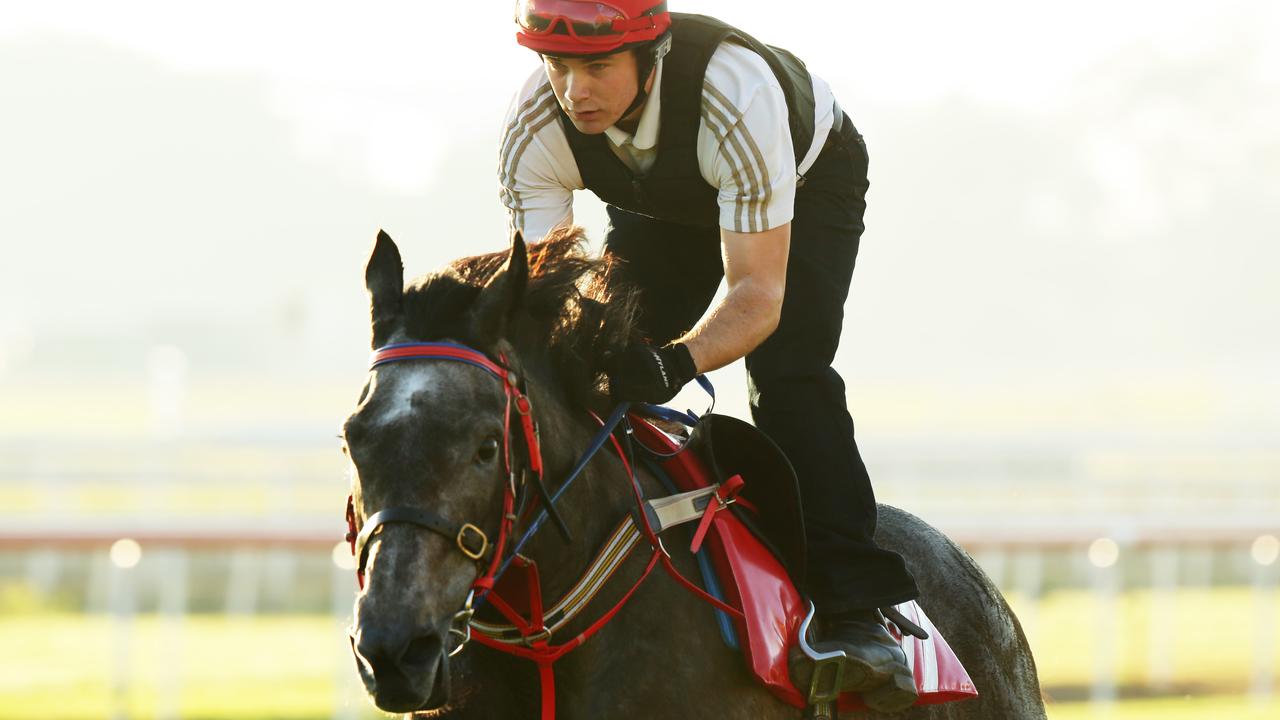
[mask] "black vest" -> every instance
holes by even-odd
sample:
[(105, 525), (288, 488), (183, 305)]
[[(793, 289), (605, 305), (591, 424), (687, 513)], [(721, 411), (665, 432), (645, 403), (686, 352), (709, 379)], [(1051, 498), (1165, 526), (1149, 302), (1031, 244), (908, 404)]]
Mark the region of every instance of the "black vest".
[(814, 137), (815, 113), (812, 80), (802, 61), (787, 51), (769, 46), (718, 20), (702, 15), (672, 13), (672, 47), (663, 62), (657, 159), (646, 175), (635, 174), (613, 153), (604, 134), (586, 135), (578, 131), (561, 108), (561, 121), (585, 186), (607, 203), (640, 214), (682, 224), (713, 227), (719, 225), (718, 189), (708, 184), (698, 168), (697, 147), (705, 73), (713, 53), (724, 40), (735, 41), (762, 56), (781, 85), (787, 103), (788, 119), (797, 164), (808, 153)]

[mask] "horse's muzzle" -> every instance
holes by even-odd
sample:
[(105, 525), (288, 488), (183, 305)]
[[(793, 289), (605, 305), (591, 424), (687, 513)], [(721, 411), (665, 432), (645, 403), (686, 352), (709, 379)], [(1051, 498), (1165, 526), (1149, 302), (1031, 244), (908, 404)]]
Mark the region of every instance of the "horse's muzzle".
[(440, 708), (447, 703), (449, 694), (449, 675), (448, 658), (444, 650), (444, 635), (433, 629), (415, 632), (399, 627), (384, 628), (359, 626), (349, 635), (360, 676), (368, 694), (378, 708), (388, 712), (403, 713)]

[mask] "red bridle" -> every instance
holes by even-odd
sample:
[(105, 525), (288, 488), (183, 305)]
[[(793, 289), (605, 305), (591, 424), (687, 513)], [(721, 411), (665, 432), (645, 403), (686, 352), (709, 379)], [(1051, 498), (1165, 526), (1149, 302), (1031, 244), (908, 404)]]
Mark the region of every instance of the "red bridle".
[[(388, 508), (372, 514), (362, 528), (357, 528), (357, 519), (352, 497), (348, 498), (346, 513), (348, 532), (346, 538), (357, 561), (357, 577), (360, 588), (364, 585), (364, 546), (378, 526), (386, 522), (408, 522), (454, 539), (461, 552), (479, 563), (492, 551), (487, 570), (473, 583), (472, 592), (492, 589), (515, 518), (514, 513), (516, 497), (520, 490), (511, 451), (511, 416), (513, 407), (520, 418), (520, 426), (528, 469), (540, 479), (543, 471), (542, 458), (530, 401), (521, 388), (516, 374), (483, 353), (459, 344), (444, 342), (421, 342), (388, 345), (376, 350), (371, 357), (370, 370), (394, 362), (419, 359), (447, 360), (465, 363), (486, 371), (502, 382), (507, 403), (504, 413), (504, 466), (509, 478), (504, 494), (498, 539), (492, 546), (478, 525), (470, 522), (453, 523), (428, 511), (412, 508)], [(468, 542), (468, 534), (479, 539), (479, 548)]]
[[(482, 564), (486, 549), (493, 552), (487, 568), (472, 584), (463, 608), (455, 614), (449, 632), (462, 638), (449, 655), (457, 654), (471, 638), (472, 600), (478, 592), (486, 596), (491, 605), (519, 629), (522, 645), (508, 644), (477, 631), (475, 638), (488, 647), (533, 661), (538, 667), (542, 692), (542, 719), (553, 720), (555, 715), (553, 663), (597, 633), (623, 608), (659, 563), (682, 586), (701, 599), (741, 620), (742, 612), (709, 595), (679, 574), (642, 510), (638, 530), (650, 548), (650, 556), (640, 577), (611, 609), (568, 642), (552, 646), (550, 633), (543, 621), (540, 584), (534, 562), (517, 555), (510, 560), (525, 571), (532, 608), (527, 619), (493, 590), (504, 565), (504, 552), (516, 521), (517, 495), (523, 491), (523, 483), (517, 483), (515, 467), (511, 457), (511, 413), (513, 406), (519, 416), (528, 469), (535, 477), (548, 512), (558, 518), (542, 483), (543, 463), (531, 403), (521, 387), (517, 375), (508, 368), (483, 353), (455, 343), (431, 342), (388, 345), (376, 350), (372, 356), (371, 369), (393, 362), (418, 359), (448, 360), (466, 363), (487, 371), (502, 382), (507, 400), (504, 421), (504, 460), (509, 479), (504, 495), (498, 540), (491, 548), (477, 525), (452, 523), (428, 511), (412, 508), (386, 508), (370, 515), (359, 529), (352, 497), (348, 497), (346, 512), (348, 531), (346, 538), (357, 561), (357, 580), (363, 589), (364, 546), (378, 526), (389, 521), (411, 523), (448, 537), (453, 535), (461, 552)], [(612, 431), (612, 425), (597, 418), (631, 479), (637, 508), (643, 505), (634, 471)], [(480, 534), (482, 551), (468, 549), (463, 535), (469, 530)], [(579, 462), (579, 471), (594, 452), (593, 448)], [(625, 411), (624, 406), (614, 410), (619, 419)]]

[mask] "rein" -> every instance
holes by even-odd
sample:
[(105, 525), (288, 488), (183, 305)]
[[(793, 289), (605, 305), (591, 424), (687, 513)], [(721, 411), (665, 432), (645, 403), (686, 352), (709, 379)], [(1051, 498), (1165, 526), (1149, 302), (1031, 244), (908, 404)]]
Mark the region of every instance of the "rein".
[[(620, 403), (606, 420), (595, 419), (602, 426), (554, 495), (548, 495), (542, 478), (544, 469), (533, 409), (517, 375), (507, 367), (505, 356), (500, 364), (483, 353), (463, 345), (447, 342), (389, 344), (373, 352), (370, 369), (392, 362), (423, 359), (461, 362), (482, 369), (503, 383), (507, 401), (504, 420), (504, 459), (508, 480), (503, 497), (498, 539), (492, 543), (477, 523), (451, 521), (429, 510), (407, 507), (384, 508), (370, 515), (360, 528), (351, 495), (346, 506), (347, 540), (357, 561), (357, 582), (364, 588), (365, 546), (376, 530), (387, 523), (409, 523), (453, 540), (459, 550), (482, 568), (459, 611), (453, 616), (449, 631), (459, 642), (448, 654), (457, 655), (472, 638), (490, 648), (533, 661), (538, 667), (542, 693), (541, 720), (555, 720), (554, 662), (587, 641), (613, 619), (659, 564), (686, 590), (739, 620), (743, 612), (722, 602), (685, 578), (675, 567), (658, 533), (675, 523), (651, 523), (652, 504), (643, 497), (631, 456), (631, 430), (627, 420), (628, 403)], [(519, 553), (550, 518), (568, 541), (573, 538), (554, 505), (602, 447), (609, 443), (627, 471), (637, 510), (625, 516), (579, 580), (560, 601), (544, 613), (540, 580), (535, 563)], [(643, 572), (618, 602), (585, 630), (561, 645), (551, 645), (552, 634), (577, 617), (641, 543), (644, 539), (651, 552)], [(516, 471), (511, 452), (513, 444), (522, 448), (528, 471), (534, 480), (542, 507), (524, 535), (506, 552), (514, 526), (528, 499), (523, 474)], [(526, 619), (495, 589), (500, 578), (513, 564), (524, 571), (530, 608)], [(512, 624), (507, 626), (489, 624), (472, 619), (478, 605), (486, 601)], [(702, 525), (708, 525), (712, 514), (732, 501), (725, 496), (717, 504), (706, 498)], [(519, 417), (520, 442), (513, 441), (512, 408)], [(620, 424), (626, 428), (627, 452), (613, 432)]]

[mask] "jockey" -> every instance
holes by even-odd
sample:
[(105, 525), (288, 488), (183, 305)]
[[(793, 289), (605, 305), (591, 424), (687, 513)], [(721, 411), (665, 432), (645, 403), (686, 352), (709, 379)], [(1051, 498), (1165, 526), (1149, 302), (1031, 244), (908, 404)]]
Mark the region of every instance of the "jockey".
[[(511, 104), (500, 151), (499, 180), (512, 229), (533, 240), (572, 220), (572, 192), (588, 188), (606, 202), (609, 221), (604, 250), (625, 260), (619, 272), (641, 289), (641, 324), (650, 342), (625, 349), (607, 367), (612, 395), (621, 400), (664, 403), (695, 377), (745, 357), (752, 418), (787, 454), (799, 477), (809, 546), (807, 590), (825, 627), (816, 649), (845, 651), (844, 690), (861, 693), (874, 710), (897, 711), (916, 700), (905, 656), (886, 628), (878, 609), (917, 598), (918, 590), (901, 557), (874, 542), (877, 510), (871, 483), (855, 442), (842, 379), (832, 367), (863, 224), (868, 163), (863, 139), (835, 101), (830, 87), (787, 51), (771, 47), (712, 17), (669, 13), (664, 0), (518, 0), (516, 41), (538, 53), (543, 65), (530, 76)], [(723, 276), (728, 293), (700, 324)]]

